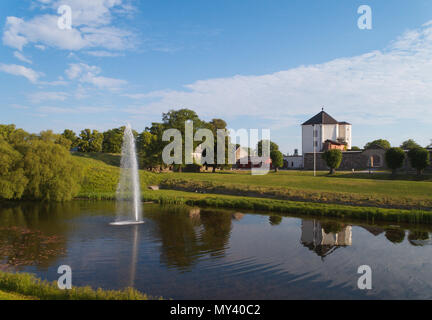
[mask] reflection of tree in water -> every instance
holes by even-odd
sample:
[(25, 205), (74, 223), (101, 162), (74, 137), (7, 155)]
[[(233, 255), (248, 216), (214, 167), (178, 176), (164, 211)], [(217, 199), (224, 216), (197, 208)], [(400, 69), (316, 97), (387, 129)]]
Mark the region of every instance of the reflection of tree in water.
[(428, 244), (430, 244), (430, 236), (428, 232), (422, 231), (410, 231), (408, 236), (408, 240), (411, 245), (416, 246), (422, 246)]
[(225, 254), (225, 250), (230, 238), (232, 213), (223, 212), (215, 212), (201, 211), (201, 220), (203, 229), (199, 238), (200, 241), (199, 246), (201, 252), (209, 252), (211, 256), (222, 256)]
[(395, 243), (402, 243), (405, 238), (405, 231), (400, 229), (387, 229), (385, 233), (385, 236), (390, 242)]
[(204, 254), (209, 254), (210, 256), (219, 257), (223, 255), (229, 240), (231, 228), (231, 213), (225, 212), (219, 212), (205, 211), (197, 209), (185, 209), (187, 208), (166, 214), (152, 214), (151, 218), (157, 225), (157, 231), (162, 243), (161, 252), (161, 261), (169, 266), (177, 267), (182, 270), (187, 270), (196, 262), (198, 258)]
[(47, 266), (60, 255), (65, 253), (65, 244), (63, 239), (57, 236), (49, 236), (45, 235), (40, 231), (28, 230), (30, 229), (19, 227), (11, 227), (7, 228), (0, 228), (0, 260), (3, 260), (7, 265), (16, 267), (33, 265), (42, 266)]
[(282, 221), (282, 217), (280, 216), (271, 216), (270, 215), (269, 220), (270, 225), (275, 226), (280, 225)]

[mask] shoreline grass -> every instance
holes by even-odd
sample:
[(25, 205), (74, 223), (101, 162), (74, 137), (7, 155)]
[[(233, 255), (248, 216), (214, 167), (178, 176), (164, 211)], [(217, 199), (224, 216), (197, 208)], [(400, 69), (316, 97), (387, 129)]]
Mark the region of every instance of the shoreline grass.
[(0, 300), (149, 300), (156, 299), (131, 288), (127, 288), (123, 290), (105, 290), (99, 289), (95, 290), (89, 287), (74, 287), (70, 290), (60, 290), (57, 286), (56, 282), (51, 283), (40, 279), (31, 274), (25, 273), (12, 273), (0, 272)]
[[(346, 218), (374, 223), (376, 221), (381, 221), (416, 224), (432, 224), (432, 211), (392, 209), (373, 207), (367, 207), (333, 204), (294, 201), (262, 198), (255, 198), (238, 196), (207, 194), (170, 190), (159, 190), (157, 191), (146, 191), (142, 193), (142, 201), (147, 202), (152, 202), (164, 205), (165, 204), (183, 205), (207, 207), (248, 210), (290, 214), (320, 217), (339, 218)], [(88, 200), (115, 200), (115, 194), (83, 194), (77, 199)]]

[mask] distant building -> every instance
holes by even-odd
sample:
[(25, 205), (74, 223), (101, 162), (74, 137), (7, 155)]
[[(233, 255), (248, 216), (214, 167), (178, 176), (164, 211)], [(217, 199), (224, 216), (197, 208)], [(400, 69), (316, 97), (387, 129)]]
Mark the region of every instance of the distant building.
[(347, 122), (340, 122), (336, 120), (323, 110), (322, 111), (302, 124), (302, 152), (303, 154), (323, 151), (325, 147), (330, 147), (338, 145), (338, 146), (343, 145), (345, 149), (351, 149), (352, 143), (352, 125)]

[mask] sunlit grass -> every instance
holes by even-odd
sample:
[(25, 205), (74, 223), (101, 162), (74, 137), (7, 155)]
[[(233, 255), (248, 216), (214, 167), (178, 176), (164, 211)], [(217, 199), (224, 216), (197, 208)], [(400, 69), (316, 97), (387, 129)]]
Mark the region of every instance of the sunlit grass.
[(55, 282), (42, 281), (31, 274), (21, 273), (10, 273), (0, 272), (0, 298), (12, 300), (19, 299), (61, 300), (147, 300), (154, 299), (132, 288), (128, 288), (123, 290), (105, 290), (99, 289), (95, 290), (89, 287), (75, 287), (70, 290), (60, 290)]

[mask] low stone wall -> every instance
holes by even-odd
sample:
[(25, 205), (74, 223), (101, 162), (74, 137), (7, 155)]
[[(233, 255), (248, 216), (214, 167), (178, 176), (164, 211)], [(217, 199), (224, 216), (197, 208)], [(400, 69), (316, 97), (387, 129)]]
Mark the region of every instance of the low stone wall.
[[(347, 170), (349, 171), (353, 169), (358, 170), (363, 170), (368, 169), (369, 157), (361, 151), (354, 151), (350, 152), (343, 152), (342, 161), (339, 170)], [(304, 169), (309, 170), (313, 170), (314, 166), (314, 153), (306, 153), (304, 156)], [(327, 170), (329, 169), (326, 164), (322, 157), (323, 152), (316, 152), (316, 170)]]
[[(370, 150), (356, 151), (352, 151), (342, 152), (342, 161), (339, 170), (349, 171), (353, 170), (365, 170), (370, 167), (372, 161), (372, 168), (377, 169), (387, 169), (385, 162), (385, 150), (381, 149), (368, 149)], [(304, 155), (304, 170), (313, 170), (314, 166), (314, 153), (308, 153)], [(325, 162), (322, 158), (323, 152), (316, 152), (316, 170), (329, 170)], [(400, 171), (410, 172), (415, 171), (411, 166), (408, 157), (406, 157), (404, 164)], [(432, 163), (426, 170), (431, 172), (432, 168)], [(430, 152), (432, 161), (432, 149)]]

